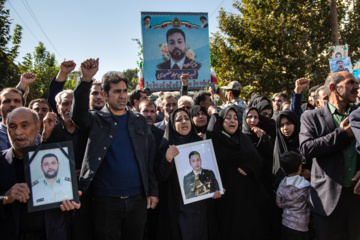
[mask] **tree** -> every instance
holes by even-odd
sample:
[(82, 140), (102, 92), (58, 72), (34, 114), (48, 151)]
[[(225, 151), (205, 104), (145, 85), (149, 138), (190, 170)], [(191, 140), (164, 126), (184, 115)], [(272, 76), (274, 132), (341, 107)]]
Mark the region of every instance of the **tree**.
[[(10, 35), (10, 27), (11, 23), (9, 14), (9, 10), (4, 8), (5, 0), (0, 0), (0, 74), (1, 78), (0, 85), (0, 89), (7, 87), (14, 87), (18, 82), (20, 78), (19, 70), (14, 62), (19, 53), (18, 52), (20, 45), (22, 34), (22, 28), (20, 25), (16, 25), (14, 31), (13, 35)], [(12, 46), (10, 49), (8, 45), (12, 42)]]
[(128, 92), (132, 91), (132, 90), (136, 89), (136, 88), (138, 81), (138, 69), (136, 68), (134, 69), (127, 69), (123, 71), (123, 73), (128, 80)]
[(35, 47), (35, 51), (31, 54), (27, 53), (25, 57), (23, 58), (24, 60), (19, 68), (21, 73), (27, 72), (31, 72), (37, 74), (37, 79), (30, 87), (30, 92), (28, 96), (29, 103), (33, 99), (42, 97), (45, 98), (47, 97), (50, 83), (53, 77), (55, 77), (59, 69), (59, 67), (55, 59), (54, 53), (47, 51), (43, 43), (39, 41), (39, 46)]
[(81, 72), (79, 70), (78, 71), (74, 71), (69, 74), (68, 73), (67, 79), (64, 85), (64, 89), (70, 89), (74, 90), (76, 85), (79, 80), (80, 82)]
[(213, 35), (210, 45), (211, 55), (211, 61), (221, 82), (227, 82), (236, 80), (241, 82), (245, 89), (252, 89), (245, 94), (248, 99), (252, 91), (268, 96), (272, 93), (286, 90), (290, 92), (294, 87), (294, 83), (297, 78), (306, 77), (312, 79), (312, 85), (323, 83), (329, 71), (328, 58), (325, 51), (331, 43), (331, 30), (329, 6), (329, 0), (305, 0), (301, 1), (285, 0), (244, 0), (235, 2), (233, 6), (241, 13), (237, 14), (228, 13), (221, 9), (219, 17), (219, 24), (220, 32)]
[(345, 4), (341, 7), (343, 8), (342, 12), (347, 12), (348, 14), (348, 20), (342, 19), (343, 25), (340, 29), (340, 44), (348, 44), (350, 50), (349, 54), (352, 58), (352, 62), (359, 61), (360, 59), (360, 2), (358, 1), (353, 1), (354, 5), (352, 11), (348, 11), (348, 4)]

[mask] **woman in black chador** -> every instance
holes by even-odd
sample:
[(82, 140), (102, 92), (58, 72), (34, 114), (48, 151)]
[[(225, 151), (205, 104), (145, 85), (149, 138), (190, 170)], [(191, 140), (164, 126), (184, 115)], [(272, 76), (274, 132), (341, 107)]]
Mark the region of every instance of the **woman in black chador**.
[(206, 135), (206, 139), (212, 139), (220, 174), (225, 192), (221, 199), (215, 202), (215, 211), (217, 223), (217, 238), (222, 240), (231, 239), (264, 239), (261, 235), (260, 203), (267, 197), (259, 178), (262, 166), (261, 162), (261, 158), (249, 137), (241, 132), (235, 109), (230, 107), (223, 110), (218, 114), (216, 113), (211, 116)]
[(195, 129), (195, 130), (199, 136), (203, 137), (203, 136), (206, 132), (207, 127), (208, 123), (208, 117), (206, 109), (202, 106), (198, 105), (194, 105), (190, 111), (190, 113), (191, 121)]
[[(197, 134), (191, 123), (190, 118), (185, 109), (179, 108), (172, 113), (169, 119), (169, 122), (165, 130), (164, 137), (160, 145), (155, 164), (155, 172), (159, 181), (159, 218), (157, 239), (188, 240), (209, 240), (214, 235), (209, 233), (212, 228), (208, 226), (211, 221), (209, 220), (213, 210), (210, 210), (213, 199), (204, 200), (184, 205), (182, 197), (176, 167), (173, 158), (179, 154), (178, 150), (175, 145), (179, 145), (203, 140)], [(220, 193), (216, 191), (215, 196), (220, 197)], [(189, 162), (189, 159), (184, 160)]]

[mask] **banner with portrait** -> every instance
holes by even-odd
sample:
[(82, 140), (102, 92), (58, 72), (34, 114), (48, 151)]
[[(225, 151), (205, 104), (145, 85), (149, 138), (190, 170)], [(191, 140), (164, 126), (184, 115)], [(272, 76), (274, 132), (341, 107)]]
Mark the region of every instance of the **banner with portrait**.
[(180, 76), (183, 74), (189, 74), (190, 78), (188, 85), (188, 90), (198, 90), (208, 86), (211, 82), (208, 19), (208, 13), (186, 13), (164, 12), (141, 12), (142, 39), (143, 45), (144, 73), (144, 88), (148, 88), (152, 91), (176, 91), (180, 89), (181, 85)]
[(359, 61), (353, 64), (353, 75), (354, 75), (356, 79), (360, 79), (360, 61)]

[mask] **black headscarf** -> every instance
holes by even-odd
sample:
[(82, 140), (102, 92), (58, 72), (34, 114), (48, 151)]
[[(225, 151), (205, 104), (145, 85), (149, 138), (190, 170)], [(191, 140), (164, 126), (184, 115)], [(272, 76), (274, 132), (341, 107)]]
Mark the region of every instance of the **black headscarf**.
[[(198, 133), (202, 132), (201, 133), (205, 134), (206, 132), (207, 126), (209, 121), (206, 109), (202, 106), (198, 105), (194, 105), (190, 111), (190, 119), (194, 127), (196, 132)], [(207, 119), (207, 122), (205, 126), (201, 127), (197, 127), (194, 122), (193, 119), (199, 111), (202, 111), (205, 115)]]
[(271, 109), (272, 111), (270, 118), (273, 116), (273, 108), (268, 102), (260, 102), (255, 106), (258, 110), (260, 115), (260, 113), (264, 110), (269, 109)]
[[(276, 137), (274, 149), (273, 173), (275, 175), (280, 168), (280, 157), (284, 152), (293, 151), (298, 152), (299, 144), (300, 121), (299, 120), (296, 113), (290, 110), (286, 110), (281, 112), (280, 113), (277, 117), (276, 122)], [(294, 124), (294, 130), (293, 134), (289, 137), (286, 137), (281, 133), (280, 128), (280, 124), (281, 118), (285, 118), (284, 117), (288, 119), (290, 122)]]
[(185, 109), (183, 108), (178, 108), (170, 115), (168, 125), (166, 126), (163, 139), (160, 145), (160, 149), (165, 147), (166, 148), (166, 150), (169, 145), (178, 145), (202, 140), (197, 134), (194, 128), (193, 124), (191, 124), (191, 130), (188, 135), (184, 136), (177, 132), (175, 126), (175, 115), (180, 111), (184, 111), (189, 117), (189, 119), (191, 119), (189, 115)]
[(254, 107), (259, 103), (264, 100), (266, 100), (269, 105), (270, 103), (269, 99), (268, 99), (265, 97), (258, 95), (253, 95), (250, 100), (248, 106), (250, 107)]
[[(250, 126), (247, 124), (246, 120), (247, 116), (251, 110), (255, 110), (258, 114), (260, 116), (258, 109), (255, 107), (249, 107), (247, 108), (246, 108), (243, 114), (242, 132), (248, 136), (249, 136), (253, 143), (257, 143), (259, 139), (255, 132), (251, 130)], [(259, 121), (260, 123), (260, 118)]]

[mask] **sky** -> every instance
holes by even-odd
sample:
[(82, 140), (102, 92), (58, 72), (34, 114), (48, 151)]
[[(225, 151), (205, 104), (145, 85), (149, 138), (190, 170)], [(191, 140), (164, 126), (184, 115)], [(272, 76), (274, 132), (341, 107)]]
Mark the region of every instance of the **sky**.
[(99, 71), (95, 76), (96, 80), (101, 80), (102, 75), (108, 71), (120, 71), (137, 68), (138, 54), (139, 50), (137, 43), (131, 39), (141, 39), (141, 30), (140, 13), (145, 11), (168, 12), (208, 12), (209, 34), (218, 32), (218, 20), (219, 10), (223, 7), (225, 11), (236, 12), (232, 5), (235, 0), (195, 0), (167, 1), (159, 0), (153, 1), (135, 0), (131, 1), (111, 0), (96, 1), (90, 0), (7, 0), (4, 7), (10, 10), (10, 17), (12, 21), (12, 29), (17, 23), (23, 27), (23, 33), (19, 57), (17, 61), (21, 62), (26, 53), (32, 53), (41, 40), (50, 52), (54, 53), (59, 64), (64, 60), (74, 60), (77, 65), (76, 70), (80, 67), (81, 62), (89, 58), (99, 58)]

